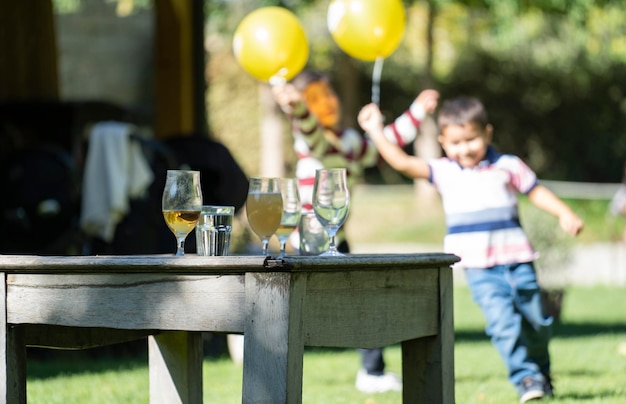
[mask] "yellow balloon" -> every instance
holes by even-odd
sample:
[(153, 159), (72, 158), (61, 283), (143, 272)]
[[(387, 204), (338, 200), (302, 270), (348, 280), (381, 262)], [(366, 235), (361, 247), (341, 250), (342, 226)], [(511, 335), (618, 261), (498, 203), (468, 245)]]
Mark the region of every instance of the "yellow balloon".
[(327, 18), (328, 27), (332, 37), (340, 48), (352, 57), (366, 61), (372, 61), (378, 58), (385, 58), (395, 51), (403, 38), (405, 26), (405, 11), (401, 0), (332, 0), (329, 6)]
[(245, 70), (254, 77), (263, 81), (268, 81), (277, 79), (286, 81), (292, 78), (300, 72), (308, 60), (309, 48), (307, 37), (299, 20), (293, 13), (282, 7), (271, 6), (260, 8), (248, 14), (240, 23), (235, 32), (233, 40), (233, 48), (236, 59)]

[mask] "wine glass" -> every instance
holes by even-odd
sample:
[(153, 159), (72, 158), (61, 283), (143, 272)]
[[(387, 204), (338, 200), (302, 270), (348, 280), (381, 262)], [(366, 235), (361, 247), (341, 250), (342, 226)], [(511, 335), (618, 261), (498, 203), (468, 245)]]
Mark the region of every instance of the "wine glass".
[(296, 178), (280, 178), (280, 185), (283, 205), (281, 221), (279, 226), (275, 233), (280, 243), (280, 252), (278, 256), (280, 259), (286, 255), (286, 244), (291, 234), (295, 229), (299, 222), (301, 214), (301, 202)]
[(187, 236), (195, 227), (198, 221), (202, 205), (202, 195), (199, 171), (183, 170), (168, 170), (164, 189), (162, 197), (162, 210), (165, 221), (170, 230), (174, 233), (177, 241), (177, 247), (176, 256), (184, 256), (184, 243)]
[(320, 256), (340, 256), (345, 255), (338, 251), (335, 240), (336, 234), (345, 221), (349, 212), (350, 196), (347, 181), (347, 173), (345, 168), (336, 168), (332, 169), (317, 169), (313, 192), (313, 208), (317, 218), (324, 227), (330, 238), (329, 249)]
[(262, 240), (262, 251), (263, 255), (268, 255), (269, 240), (279, 227), (281, 221), (283, 205), (280, 188), (280, 182), (279, 178), (258, 177), (251, 177), (249, 181), (249, 188), (246, 203), (246, 212), (249, 224), (253, 231)]

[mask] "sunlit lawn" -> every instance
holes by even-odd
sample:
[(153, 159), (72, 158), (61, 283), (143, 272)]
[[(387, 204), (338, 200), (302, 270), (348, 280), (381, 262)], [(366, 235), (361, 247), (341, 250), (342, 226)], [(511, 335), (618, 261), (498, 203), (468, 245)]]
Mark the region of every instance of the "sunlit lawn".
[[(565, 299), (565, 307), (561, 324), (557, 325), (551, 347), (557, 395), (553, 403), (626, 403), (626, 288), (576, 288), (568, 289)], [(148, 374), (145, 358), (135, 359), (66, 361), (62, 357), (42, 362), (29, 361), (27, 390), (30, 403), (148, 403)], [(515, 403), (517, 399), (514, 390), (507, 382), (504, 369), (496, 353), (482, 332), (482, 318), (465, 288), (455, 288), (455, 318), (456, 338), (455, 349), (456, 403)], [(347, 403), (388, 404), (401, 402), (401, 395), (397, 393), (370, 395), (357, 392), (354, 388), (354, 378), (359, 365), (359, 357), (356, 351), (351, 349), (334, 350), (309, 348), (305, 353), (304, 364), (303, 403)], [(226, 357), (205, 360), (203, 372), (204, 382), (204, 403), (241, 403), (242, 370)], [(397, 345), (385, 349), (388, 370), (400, 372), (400, 350)]]

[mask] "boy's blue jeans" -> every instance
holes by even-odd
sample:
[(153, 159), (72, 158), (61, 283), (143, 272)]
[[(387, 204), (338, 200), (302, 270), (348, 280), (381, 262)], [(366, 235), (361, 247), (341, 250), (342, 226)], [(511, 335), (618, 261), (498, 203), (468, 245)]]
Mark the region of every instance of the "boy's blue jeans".
[(465, 272), (468, 285), (472, 293), (474, 301), (481, 307), (486, 320), (486, 332), (499, 352), (508, 370), (510, 382), (516, 386), (524, 377), (529, 376), (540, 381), (550, 374), (550, 360), (548, 347), (551, 331), (552, 318), (544, 316), (541, 299), (541, 295), (533, 263), (514, 263), (516, 264), (499, 265), (489, 268), (467, 268)]

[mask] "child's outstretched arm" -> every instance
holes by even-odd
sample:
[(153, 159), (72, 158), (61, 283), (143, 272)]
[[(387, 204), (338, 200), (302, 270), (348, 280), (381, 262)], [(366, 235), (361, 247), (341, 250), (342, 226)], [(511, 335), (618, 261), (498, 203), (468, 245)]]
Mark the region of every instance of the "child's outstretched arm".
[(439, 97), (439, 92), (433, 89), (427, 89), (420, 92), (407, 110), (399, 116), (390, 124), (384, 127), (383, 131), (387, 139), (394, 143), (398, 144), (402, 147), (414, 141), (418, 134), (419, 127), (428, 114), (432, 114), (436, 109)]
[(435, 110), (437, 106), (439, 97), (439, 92), (433, 89), (426, 89), (419, 93), (414, 102), (422, 105), (422, 106), (427, 114), (432, 114)]
[(584, 225), (582, 220), (563, 202), (553, 193), (548, 189), (541, 185), (537, 185), (528, 195), (529, 199), (534, 205), (547, 212), (555, 216), (559, 219), (559, 224), (564, 231), (573, 236), (578, 235), (583, 228)]
[(310, 113), (300, 91), (292, 83), (285, 83), (283, 84), (276, 84), (272, 86), (272, 93), (276, 103), (280, 106), (281, 110), (289, 116), (293, 123), (292, 128), (294, 136), (300, 136), (309, 146), (318, 143), (323, 136), (323, 129), (314, 115)]
[(272, 93), (276, 102), (284, 112), (290, 115), (298, 116), (306, 113), (306, 106), (299, 91), (291, 83), (287, 83), (283, 84), (277, 84), (272, 86)]
[(383, 130), (383, 121), (381, 112), (376, 104), (372, 103), (362, 108), (358, 116), (358, 121), (362, 129), (368, 133), (381, 155), (390, 166), (403, 174), (412, 178), (428, 178), (430, 174), (430, 170), (428, 165), (424, 160), (417, 157), (408, 155), (400, 147), (386, 139)]

